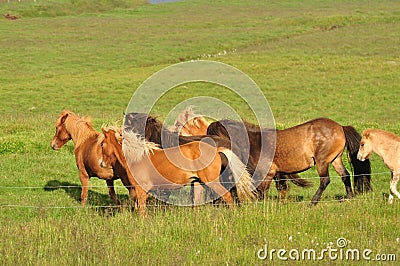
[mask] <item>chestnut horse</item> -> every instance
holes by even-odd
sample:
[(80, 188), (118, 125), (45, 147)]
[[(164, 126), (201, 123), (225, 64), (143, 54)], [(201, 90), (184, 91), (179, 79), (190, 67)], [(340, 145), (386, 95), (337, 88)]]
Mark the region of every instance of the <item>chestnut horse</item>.
[(122, 183), (127, 187), (131, 196), (133, 192), (124, 168), (118, 167), (114, 169), (106, 169), (99, 166), (99, 161), (101, 158), (101, 148), (100, 143), (104, 135), (94, 129), (89, 119), (83, 118), (68, 110), (63, 110), (56, 121), (56, 132), (51, 142), (51, 146), (54, 150), (58, 150), (72, 138), (74, 145), (74, 150), (76, 162), (79, 172), (79, 177), (82, 185), (81, 200), (81, 204), (84, 206), (87, 200), (89, 181), (90, 177), (97, 177), (106, 180), (110, 197), (111, 197), (115, 204), (120, 205), (120, 201), (118, 199), (114, 189), (114, 180), (121, 178)]
[(357, 158), (361, 161), (367, 160), (373, 152), (379, 155), (383, 160), (386, 166), (390, 169), (391, 173), (389, 203), (393, 203), (394, 196), (397, 196), (400, 200), (400, 194), (397, 189), (397, 184), (399, 180), (400, 176), (400, 137), (390, 132), (382, 130), (376, 129), (368, 129), (363, 131), (362, 137), (359, 150), (357, 156)]
[(204, 117), (200, 115), (196, 115), (193, 111), (193, 109), (189, 106), (180, 114), (178, 116), (175, 122), (174, 121), (174, 125), (171, 129), (171, 131), (178, 133), (178, 134), (183, 136), (187, 136), (206, 135), (209, 124), (205, 119)]
[[(250, 150), (237, 146), (236, 143), (231, 143), (229, 139), (214, 134), (197, 136), (181, 136), (174, 132), (169, 131), (156, 117), (143, 113), (130, 113), (125, 116), (125, 128), (135, 132), (143, 136), (150, 141), (159, 144), (163, 148), (173, 147), (190, 142), (203, 140), (212, 145), (214, 142), (217, 147), (223, 147), (231, 149), (247, 166), (248, 171), (253, 175), (257, 165), (257, 161), (254, 157), (254, 154), (248, 152)], [(278, 175), (276, 186), (282, 198), (286, 197), (287, 188), (286, 181), (288, 180), (301, 187), (307, 187), (311, 185), (311, 183), (296, 174), (290, 174), (283, 178)], [(223, 184), (228, 184), (224, 187), (231, 187), (234, 182), (226, 175), (227, 171), (223, 171), (222, 179)], [(223, 162), (223, 166), (227, 167), (227, 161), (224, 157), (226, 156), (221, 156)]]
[[(99, 164), (103, 167), (112, 167), (117, 161), (123, 165), (127, 170), (129, 181), (135, 186), (138, 210), (144, 217), (146, 202), (149, 190), (166, 189), (170, 190), (180, 188), (190, 183), (194, 180), (199, 180), (220, 195), (227, 204), (231, 206), (233, 202), (230, 192), (218, 181), (222, 163), (221, 158), (217, 153), (223, 153), (228, 158), (229, 166), (237, 183), (238, 194), (240, 201), (250, 200), (254, 198), (254, 194), (252, 190), (252, 180), (244, 165), (240, 160), (231, 150), (224, 148), (216, 148), (204, 142), (196, 141), (179, 146), (165, 149), (160, 149), (157, 144), (148, 141), (138, 134), (134, 132), (125, 130), (123, 133), (122, 143), (116, 134), (117, 132), (111, 128), (102, 128), (105, 137), (102, 143), (102, 158)], [(173, 162), (169, 161), (173, 157)], [(133, 170), (134, 172), (128, 170), (128, 168)]]
[[(246, 131), (238, 128), (244, 128), (242, 123), (229, 120), (222, 120), (217, 122), (211, 123), (208, 129), (208, 134), (215, 134), (223, 136), (227, 136), (227, 132), (240, 135), (234, 139), (241, 139), (240, 136), (249, 135), (251, 153), (258, 154), (265, 153), (274, 148), (271, 140), (274, 136), (271, 134), (276, 134), (276, 145), (272, 163), (270, 169), (261, 166), (270, 163), (264, 161), (258, 162), (260, 155), (255, 163), (261, 164), (260, 170), (259, 174), (263, 180), (260, 185), (262, 191), (269, 189), (272, 178), (278, 173), (284, 173), (286, 174), (302, 172), (316, 165), (318, 173), (320, 177), (320, 184), (318, 189), (311, 201), (310, 205), (316, 204), (319, 200), (330, 181), (328, 169), (331, 163), (335, 170), (342, 178), (348, 198), (353, 196), (349, 174), (344, 166), (342, 160), (342, 155), (345, 148), (347, 148), (351, 163), (354, 169), (354, 176), (366, 181), (364, 189), (370, 189), (370, 175), (371, 171), (369, 161), (362, 162), (357, 159), (356, 154), (358, 150), (361, 137), (353, 127), (349, 126), (342, 126), (336, 122), (327, 118), (318, 118), (297, 126), (283, 130), (260, 129), (256, 126), (246, 125)], [(266, 145), (260, 146), (261, 138), (264, 138)], [(246, 148), (240, 143), (235, 143), (240, 147)]]

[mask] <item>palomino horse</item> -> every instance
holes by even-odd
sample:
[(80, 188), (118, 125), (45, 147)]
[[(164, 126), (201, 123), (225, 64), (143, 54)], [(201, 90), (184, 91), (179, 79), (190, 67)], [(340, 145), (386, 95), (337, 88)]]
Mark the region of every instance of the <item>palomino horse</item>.
[[(226, 203), (231, 206), (233, 202), (230, 192), (218, 181), (222, 163), (221, 158), (217, 153), (223, 153), (228, 158), (229, 166), (237, 183), (238, 196), (241, 201), (250, 200), (254, 198), (254, 194), (252, 190), (252, 180), (244, 165), (240, 160), (231, 150), (224, 148), (214, 147), (204, 142), (196, 141), (179, 146), (165, 149), (160, 149), (157, 144), (148, 141), (138, 134), (134, 132), (125, 130), (123, 133), (122, 143), (116, 135), (117, 132), (112, 129), (103, 128), (104, 138), (102, 145), (102, 159), (100, 163), (101, 167), (112, 167), (118, 161), (127, 169), (128, 177), (130, 181), (135, 187), (139, 212), (144, 215), (149, 190), (166, 189), (170, 190), (180, 188), (190, 183), (194, 180), (198, 180), (205, 184), (221, 196)], [(173, 157), (173, 162), (169, 161)], [(134, 172), (128, 170), (128, 168), (133, 170)]]
[[(260, 154), (264, 152), (267, 154), (269, 150), (273, 149), (272, 134), (276, 134), (276, 145), (272, 163), (270, 169), (261, 166), (270, 162), (268, 157), (266, 162), (262, 157), (258, 155), (256, 163), (261, 164), (259, 175), (263, 180), (260, 185), (262, 191), (269, 189), (272, 178), (278, 173), (285, 173), (285, 174), (302, 172), (316, 165), (320, 180), (319, 188), (313, 197), (310, 204), (316, 204), (319, 200), (330, 181), (328, 169), (330, 164), (332, 164), (337, 173), (341, 176), (346, 189), (348, 198), (353, 196), (351, 185), (350, 176), (343, 164), (342, 159), (343, 150), (347, 147), (350, 159), (354, 169), (354, 176), (367, 180), (366, 187), (370, 188), (370, 165), (369, 161), (362, 162), (357, 159), (356, 154), (358, 150), (361, 137), (353, 127), (349, 126), (343, 126), (332, 120), (325, 118), (319, 118), (297, 126), (283, 130), (258, 129), (252, 125), (250, 129), (247, 125), (247, 130), (237, 130), (237, 122), (229, 120), (223, 120), (209, 124), (208, 134), (213, 134), (226, 135), (228, 130), (230, 134), (239, 134), (238, 139), (246, 134), (255, 136), (249, 137), (251, 153)], [(266, 145), (259, 145), (261, 138), (264, 138)], [(240, 143), (236, 143), (240, 148), (244, 145)], [(252, 140), (257, 140), (253, 144)], [(261, 158), (260, 162), (257, 161)]]
[(101, 147), (99, 143), (102, 139), (103, 135), (95, 130), (91, 124), (90, 120), (80, 117), (71, 111), (64, 110), (59, 116), (56, 122), (56, 132), (51, 142), (51, 147), (55, 150), (59, 149), (71, 139), (74, 143), (74, 150), (76, 162), (79, 172), (79, 177), (82, 185), (81, 200), (81, 204), (85, 205), (87, 198), (89, 181), (90, 177), (97, 177), (101, 179), (105, 179), (107, 184), (110, 196), (117, 205), (120, 205), (120, 201), (117, 198), (114, 188), (114, 180), (121, 178), (122, 183), (126, 186), (132, 198), (134, 192), (123, 168), (106, 169), (99, 166), (99, 161), (101, 158)]
[[(247, 166), (248, 171), (253, 175), (257, 165), (257, 160), (255, 159), (253, 154), (249, 153), (248, 149), (237, 146), (236, 143), (231, 143), (229, 139), (215, 135), (215, 134), (196, 136), (181, 136), (174, 132), (169, 131), (156, 117), (143, 113), (130, 113), (125, 116), (125, 128), (135, 132), (143, 136), (150, 141), (159, 144), (163, 148), (173, 147), (195, 141), (203, 140), (212, 145), (219, 147), (223, 147), (231, 149)], [(287, 186), (281, 184), (287, 180), (290, 180), (295, 184), (302, 187), (307, 187), (312, 184), (296, 174), (291, 174), (277, 183), (277, 188), (280, 193), (282, 198), (285, 198)], [(223, 183), (228, 184), (224, 187), (231, 187), (234, 182), (225, 175), (226, 171), (223, 171), (222, 176)], [(220, 156), (223, 161), (223, 166), (227, 167), (227, 161), (224, 156)]]
[(400, 200), (400, 194), (397, 189), (397, 184), (399, 180), (400, 176), (400, 137), (393, 133), (382, 130), (374, 129), (366, 129), (363, 133), (358, 153), (357, 158), (362, 161), (367, 160), (373, 152), (379, 155), (383, 160), (386, 166), (390, 169), (391, 173), (390, 190), (389, 203), (393, 203), (394, 196), (397, 196)]
[(175, 122), (174, 121), (174, 125), (171, 129), (171, 131), (178, 133), (180, 135), (185, 136), (189, 136), (206, 135), (209, 124), (205, 119), (203, 116), (195, 114), (192, 108), (189, 106), (180, 114), (178, 116)]

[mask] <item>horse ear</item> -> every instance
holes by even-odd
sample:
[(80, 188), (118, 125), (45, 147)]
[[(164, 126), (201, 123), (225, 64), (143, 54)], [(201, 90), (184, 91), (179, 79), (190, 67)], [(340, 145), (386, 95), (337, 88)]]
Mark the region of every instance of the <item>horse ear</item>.
[(69, 113), (64, 114), (61, 118), (61, 124), (64, 124), (67, 117), (68, 117)]
[(367, 139), (370, 137), (370, 132), (367, 130), (363, 132), (363, 136), (366, 140)]

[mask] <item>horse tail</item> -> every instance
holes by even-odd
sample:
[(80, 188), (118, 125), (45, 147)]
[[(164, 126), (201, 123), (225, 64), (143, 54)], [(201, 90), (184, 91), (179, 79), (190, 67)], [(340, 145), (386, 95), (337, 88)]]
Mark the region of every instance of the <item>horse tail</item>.
[(355, 193), (360, 193), (367, 192), (372, 190), (371, 181), (370, 183), (371, 173), (371, 168), (369, 160), (361, 161), (357, 159), (357, 154), (360, 146), (361, 136), (354, 127), (350, 126), (342, 126), (345, 135), (346, 141), (346, 145), (350, 161), (353, 167), (354, 177), (354, 189)]
[(252, 200), (256, 198), (255, 187), (253, 183), (253, 179), (247, 170), (246, 167), (236, 154), (229, 149), (224, 148), (219, 151), (225, 155), (228, 160), (228, 165), (236, 184), (236, 188), (239, 200), (242, 201), (247, 201)]
[(286, 176), (291, 182), (297, 186), (302, 187), (310, 187), (314, 184), (306, 179), (302, 178), (297, 174), (290, 174)]

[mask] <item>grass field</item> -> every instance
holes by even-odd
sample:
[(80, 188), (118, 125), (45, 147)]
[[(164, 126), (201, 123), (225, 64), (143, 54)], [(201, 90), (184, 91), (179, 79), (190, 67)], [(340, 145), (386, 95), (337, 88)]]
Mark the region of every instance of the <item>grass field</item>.
[[(0, 3), (0, 14), (9, 13), (21, 17), (14, 21), (0, 19), (0, 264), (64, 265), (157, 264), (253, 265), (290, 263), (280, 260), (276, 251), (271, 259), (260, 260), (257, 256), (275, 250), (294, 250), (314, 249), (319, 252), (328, 246), (337, 248), (337, 239), (344, 238), (348, 241), (342, 252), (348, 249), (371, 250), (370, 259), (377, 259), (381, 253), (381, 261), (347, 260), (343, 257), (318, 261), (320, 265), (343, 264), (369, 264), (395, 265), (392, 254), (400, 261), (400, 199), (388, 204), (390, 173), (376, 154), (371, 158), (373, 192), (342, 201), (345, 191), (342, 182), (331, 168), (332, 179), (319, 205), (310, 209), (308, 204), (319, 182), (315, 168), (300, 174), (314, 183), (313, 188), (303, 189), (291, 185), (289, 203), (283, 204), (276, 199), (276, 189), (272, 188), (267, 199), (229, 209), (224, 206), (205, 205), (197, 208), (170, 206), (152, 200), (149, 204), (147, 218), (143, 220), (128, 209), (118, 212), (109, 198), (105, 182), (96, 178), (91, 179), (87, 208), (80, 207), (80, 184), (75, 163), (72, 142), (56, 153), (50, 147), (56, 117), (65, 108), (85, 116), (91, 116), (98, 131), (102, 123), (122, 122), (122, 115), (134, 91), (152, 74), (174, 63), (198, 59), (222, 62), (240, 69), (256, 82), (269, 102), (278, 128), (286, 128), (323, 115), (346, 125), (354, 125), (359, 132), (369, 127), (385, 129), (400, 134), (400, 42), (400, 5), (398, 1), (335, 1), (331, 0), (317, 1), (210, 1), (196, 0), (154, 5), (141, 1), (65, 1), (4, 1)], [(207, 96), (218, 98), (234, 108), (241, 116), (248, 117), (250, 112), (239, 97), (225, 88), (205, 83), (190, 83), (175, 88), (163, 96), (151, 111), (163, 119), (173, 107), (190, 97)], [(128, 192), (118, 180), (118, 197), (128, 204)], [(314, 259), (300, 259), (291, 263), (315, 264)]]

